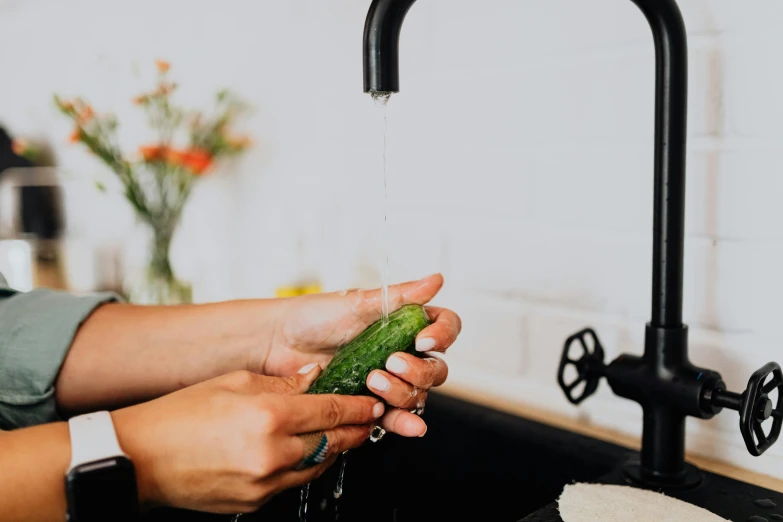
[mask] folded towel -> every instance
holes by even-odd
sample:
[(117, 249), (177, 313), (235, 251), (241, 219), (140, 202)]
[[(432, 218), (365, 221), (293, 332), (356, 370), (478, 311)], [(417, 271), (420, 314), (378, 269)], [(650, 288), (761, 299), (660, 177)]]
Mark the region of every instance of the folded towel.
[(626, 486), (591, 484), (566, 485), (558, 501), (560, 514), (564, 522), (653, 522), (676, 521), (701, 522), (729, 522), (702, 508), (655, 492)]

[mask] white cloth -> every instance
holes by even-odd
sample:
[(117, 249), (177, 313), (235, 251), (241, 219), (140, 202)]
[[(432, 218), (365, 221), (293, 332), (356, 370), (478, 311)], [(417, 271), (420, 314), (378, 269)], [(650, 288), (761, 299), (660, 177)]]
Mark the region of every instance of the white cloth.
[(729, 522), (724, 519), (700, 507), (654, 492), (626, 486), (593, 484), (574, 484), (567, 485), (558, 501), (560, 514), (564, 522), (662, 522), (677, 521), (700, 522)]

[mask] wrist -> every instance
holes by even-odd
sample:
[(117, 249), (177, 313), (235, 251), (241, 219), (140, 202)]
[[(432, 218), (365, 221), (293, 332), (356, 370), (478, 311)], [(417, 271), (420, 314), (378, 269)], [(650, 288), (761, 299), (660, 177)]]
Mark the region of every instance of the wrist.
[(277, 337), (277, 329), (284, 315), (284, 299), (254, 299), (252, 300), (236, 301), (232, 303), (236, 306), (238, 315), (243, 318), (242, 322), (245, 326), (246, 338), (244, 358), (244, 365), (240, 369), (266, 375), (266, 369), (267, 362)]
[(133, 407), (110, 412), (119, 444), (124, 453), (128, 455), (135, 468), (136, 480), (139, 499), (139, 505), (141, 509), (148, 509), (158, 505), (155, 483), (152, 476), (152, 465), (151, 452), (152, 448), (146, 447), (139, 437), (139, 429), (144, 425), (134, 419)]

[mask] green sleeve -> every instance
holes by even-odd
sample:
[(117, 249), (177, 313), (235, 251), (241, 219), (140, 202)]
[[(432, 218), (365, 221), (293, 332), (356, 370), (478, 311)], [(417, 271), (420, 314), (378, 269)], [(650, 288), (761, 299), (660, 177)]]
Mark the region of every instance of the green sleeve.
[(4, 278), (0, 274), (0, 429), (6, 430), (60, 420), (55, 403), (54, 384), (62, 364), (79, 327), (97, 307), (104, 303), (119, 300), (114, 294), (108, 293), (80, 296), (44, 289), (37, 289), (25, 294), (9, 289)]

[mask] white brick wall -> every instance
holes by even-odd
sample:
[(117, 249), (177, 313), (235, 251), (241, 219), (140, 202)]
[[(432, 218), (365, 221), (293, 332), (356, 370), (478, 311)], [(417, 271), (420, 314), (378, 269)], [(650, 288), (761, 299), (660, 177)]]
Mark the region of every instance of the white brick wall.
[[(463, 313), (465, 332), (450, 354), (452, 382), (469, 384), (635, 434), (641, 431), (639, 407), (612, 395), (606, 384), (577, 410), (565, 401), (554, 380), (564, 337), (587, 324), (597, 328), (610, 359), (623, 352), (640, 353), (650, 304), (653, 96), (653, 47), (645, 20), (629, 0), (492, 0), (420, 0), (411, 10), (402, 35), (402, 90), (389, 104), (389, 227), (391, 275), (395, 282), (442, 270), (448, 283), (438, 301)], [(192, 1), (184, 12), (180, 3), (142, 0), (124, 6), (93, 0), (40, 2), (0, 4), (0, 45), (14, 52), (0, 54), (0, 117), (14, 133), (49, 137), (68, 171), (92, 173), (99, 170), (89, 157), (64, 146), (67, 127), (48, 105), (51, 92), (82, 93), (113, 109), (143, 85), (132, 73), (131, 62), (146, 66), (157, 56), (171, 59), (187, 100), (200, 103), (216, 88), (228, 83), (258, 108), (248, 125), (260, 145), (227, 176), (207, 180), (188, 211), (175, 251), (178, 269), (195, 281), (199, 300), (270, 295), (276, 286), (303, 272), (318, 272), (327, 289), (378, 284), (380, 156), (379, 114), (361, 90), (360, 35), (368, 0)], [(779, 328), (783, 287), (783, 70), (780, 66), (782, 3), (776, 0), (680, 0), (690, 38), (689, 134), (685, 304), (693, 362), (721, 371), (730, 387), (741, 390), (751, 372), (769, 360), (783, 361)], [(689, 449), (783, 478), (783, 444), (758, 460), (748, 456), (738, 431), (736, 415), (727, 412), (711, 422), (689, 421)], [(82, 205), (74, 218), (97, 237), (131, 234), (129, 216), (107, 219), (108, 206)], [(125, 138), (135, 144), (141, 127), (136, 121)], [(124, 104), (123, 121), (132, 113)]]

